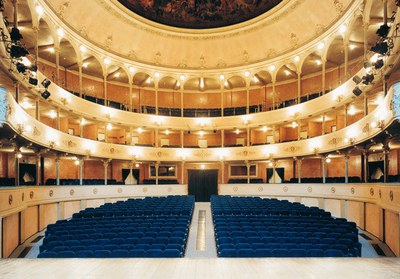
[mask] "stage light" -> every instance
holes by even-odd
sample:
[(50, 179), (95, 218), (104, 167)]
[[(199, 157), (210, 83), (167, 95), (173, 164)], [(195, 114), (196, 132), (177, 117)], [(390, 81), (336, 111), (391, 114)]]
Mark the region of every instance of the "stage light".
[(363, 80), (362, 83), (364, 83), (366, 85), (370, 84), (374, 79), (374, 75), (371, 73), (366, 75), (361, 79)]
[(27, 68), (25, 65), (19, 62), (16, 64), (17, 71), (20, 73), (25, 73), (25, 72)]
[(384, 62), (383, 59), (378, 59), (380, 60), (377, 60), (375, 64), (374, 65), (374, 66), (376, 70), (380, 69), (384, 66)]
[(50, 85), (51, 83), (51, 81), (50, 80), (46, 78), (47, 79), (44, 79), (41, 83), (42, 86), (47, 89)]
[(354, 95), (358, 96), (362, 94), (362, 90), (358, 87), (355, 87), (352, 92), (353, 92)]
[(389, 48), (388, 44), (386, 43), (388, 42), (381, 42), (383, 43), (378, 43), (370, 49), (372, 51), (379, 54), (384, 55), (388, 52)]
[(362, 80), (363, 79), (358, 76), (354, 76), (352, 80), (356, 83), (357, 86)]
[(386, 38), (389, 32), (390, 28), (386, 23), (382, 25), (381, 25), (377, 31), (376, 33), (379, 37), (384, 38)]
[(51, 96), (51, 93), (47, 90), (45, 90), (42, 94), (41, 92), (41, 96), (46, 100)]
[(9, 52), (12, 58), (20, 58), (29, 54), (29, 53), (24, 47), (17, 45), (12, 45)]
[(29, 77), (29, 83), (36, 86), (38, 85), (38, 79), (31, 77)]
[(13, 27), (10, 33), (10, 35), (11, 41), (16, 42), (22, 39), (23, 37), (20, 33), (19, 29), (17, 27)]

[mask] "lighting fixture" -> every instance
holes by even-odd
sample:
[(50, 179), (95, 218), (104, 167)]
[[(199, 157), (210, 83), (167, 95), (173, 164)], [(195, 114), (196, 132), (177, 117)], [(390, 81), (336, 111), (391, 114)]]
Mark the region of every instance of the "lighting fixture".
[(83, 126), (87, 123), (86, 122), (85, 118), (82, 118), (80, 122), (80, 125)]
[(250, 71), (246, 70), (244, 73), (245, 77), (249, 77), (250, 75)]
[(131, 66), (130, 68), (129, 66), (129, 72), (132, 73), (133, 73), (137, 70), (135, 68)]
[(294, 121), (291, 123), (292, 128), (294, 128), (298, 127), (298, 123)]
[(53, 110), (52, 109), (49, 113), (49, 117), (53, 119), (55, 119), (57, 116), (57, 112)]
[(75, 160), (74, 164), (77, 166), (81, 165), (80, 164), (80, 161), (79, 160)]
[(59, 37), (63, 37), (64, 35), (65, 34), (63, 29), (62, 28), (58, 28), (57, 30), (57, 34)]
[(87, 48), (83, 45), (80, 46), (80, 51), (82, 52), (86, 52), (87, 50)]
[(263, 132), (267, 132), (268, 128), (267, 126), (263, 126), (262, 129)]
[(377, 35), (382, 38), (386, 38), (389, 32), (390, 28), (387, 24), (388, 23), (384, 23), (384, 24), (380, 26), (378, 30), (376, 32)]
[(106, 126), (107, 131), (108, 130), (112, 130), (112, 124), (110, 123), (109, 122)]
[(259, 83), (259, 79), (255, 76), (253, 76), (253, 82), (257, 83), (258, 81)]
[(354, 91), (352, 91), (354, 95), (358, 96), (362, 94), (362, 90), (357, 86), (352, 90)]
[(343, 34), (345, 33), (347, 29), (346, 25), (341, 25), (339, 29), (339, 31), (342, 35)]
[(181, 74), (179, 78), (180, 78), (181, 81), (184, 81), (185, 79), (185, 75)]
[(35, 9), (39, 17), (43, 16), (44, 12), (44, 10), (42, 6), (38, 5), (36, 5)]
[(389, 47), (387, 42), (380, 42), (382, 43), (378, 43), (370, 49), (372, 51), (379, 54), (384, 55), (389, 51)]
[(322, 42), (318, 44), (317, 47), (318, 50), (322, 50), (325, 46), (326, 45)]
[(319, 65), (323, 64), (322, 63), (321, 60), (316, 60), (316, 64)]
[(22, 154), (20, 153), (18, 153), (17, 156), (18, 159), (21, 159), (22, 158)]
[(11, 41), (16, 42), (22, 39), (23, 37), (20, 33), (19, 29), (17, 27), (13, 27), (10, 33), (10, 37)]
[(294, 62), (299, 62), (300, 61), (300, 57), (299, 56), (295, 56), (294, 58)]
[(167, 129), (165, 132), (166, 135), (169, 135), (170, 133), (171, 132)]
[(160, 73), (159, 72), (155, 72), (154, 76), (157, 78), (161, 77), (160, 76)]
[(205, 169), (205, 165), (203, 164), (202, 163), (200, 167), (202, 168), (200, 169)]
[(54, 47), (51, 47), (47, 49), (48, 52), (52, 53), (56, 52), (55, 51)]
[(111, 62), (112, 61), (108, 58), (105, 58), (103, 61), (105, 65), (109, 65)]
[(41, 97), (45, 99), (46, 101), (51, 95), (51, 93), (47, 90), (45, 90), (42, 94), (41, 92)]
[(200, 81), (200, 88), (203, 89), (205, 85), (204, 80), (204, 78), (201, 78)]
[(139, 127), (138, 129), (137, 127), (137, 131), (139, 134), (143, 132), (143, 129)]
[(146, 83), (149, 84), (152, 82), (152, 78), (150, 76), (146, 79)]
[(224, 86), (227, 87), (229, 86), (229, 84), (227, 80), (224, 82)]
[(362, 81), (363, 79), (362, 83), (366, 85), (370, 84), (374, 79), (374, 75), (372, 73), (368, 73), (370, 74), (365, 74), (367, 75), (363, 76)]
[(350, 50), (354, 50), (356, 47), (356, 45), (352, 44), (350, 44), (349, 47)]
[(136, 163), (135, 166), (137, 168), (139, 168), (140, 164), (138, 163)]
[(276, 67), (275, 65), (270, 65), (268, 68), (268, 70), (272, 72), (273, 71), (277, 68)]
[(290, 71), (288, 70), (284, 70), (284, 74), (285, 72), (286, 76), (289, 76), (290, 75)]
[(272, 167), (273, 165), (272, 161), (271, 163), (270, 161), (268, 164), (269, 167)]
[(331, 161), (330, 157), (329, 159), (328, 157), (326, 160), (326, 163), (330, 163)]
[(118, 72), (114, 74), (115, 79), (116, 78), (119, 78), (120, 77), (120, 73)]
[(91, 62), (84, 62), (82, 65), (83, 68), (87, 68), (90, 63)]
[(238, 130), (237, 128), (235, 131), (236, 134), (239, 134), (240, 132), (239, 128)]
[(356, 112), (354, 106), (350, 106), (348, 110), (348, 114), (351, 115), (355, 115)]
[(9, 52), (12, 58), (15, 59), (20, 58), (29, 54), (29, 53), (24, 47), (17, 45), (12, 45), (9, 50)]
[(50, 80), (46, 78), (47, 79), (44, 79), (41, 83), (42, 86), (47, 89), (50, 85), (51, 83), (51, 81)]
[(219, 76), (220, 80), (224, 80), (225, 78), (226, 77), (222, 74)]

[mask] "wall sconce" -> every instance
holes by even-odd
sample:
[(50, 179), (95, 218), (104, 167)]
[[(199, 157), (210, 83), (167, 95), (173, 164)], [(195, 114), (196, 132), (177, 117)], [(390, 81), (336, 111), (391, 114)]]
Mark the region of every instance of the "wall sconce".
[(339, 103), (343, 101), (342, 100), (344, 99), (344, 96), (342, 95), (340, 95), (336, 97), (336, 101)]
[(69, 102), (69, 100), (67, 98), (63, 97), (59, 100), (61, 100), (61, 102), (64, 106), (68, 104)]
[(55, 148), (53, 147), (57, 144), (56, 143), (55, 141), (49, 141), (49, 144), (50, 148)]
[(312, 150), (315, 154), (319, 154), (317, 153), (321, 150), (320, 149), (319, 147), (313, 147)]
[(17, 128), (16, 126), (17, 130), (17, 131), (20, 135), (21, 134), (24, 132), (24, 124), (17, 124)]

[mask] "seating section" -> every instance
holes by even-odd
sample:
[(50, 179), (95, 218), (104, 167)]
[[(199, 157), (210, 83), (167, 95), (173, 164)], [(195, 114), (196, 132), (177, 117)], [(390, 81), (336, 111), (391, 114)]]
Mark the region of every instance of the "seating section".
[(361, 245), (358, 241), (358, 231), (355, 223), (342, 218), (333, 218), (330, 213), (315, 207), (307, 207), (299, 203), (292, 203), (275, 199), (262, 199), (258, 197), (246, 197), (212, 196), (211, 201), (212, 211), (218, 255), (220, 257), (354, 257), (361, 256)]
[(11, 178), (1, 177), (0, 180), (0, 187), (3, 186), (15, 186), (15, 178)]
[[(83, 179), (83, 185), (104, 185), (104, 179)], [(78, 179), (60, 179), (60, 185), (64, 186), (67, 185), (80, 185), (80, 180)], [(118, 182), (114, 179), (108, 179), (107, 181), (107, 185), (122, 185), (125, 183), (121, 182)], [(56, 185), (56, 179), (54, 178), (49, 178), (48, 180), (47, 178), (45, 185)]]
[[(228, 182), (228, 184), (245, 184), (249, 181), (246, 179), (229, 179)], [(251, 178), (250, 181), (251, 184), (256, 183), (254, 184), (264, 183), (262, 178)]]
[[(323, 178), (321, 177), (302, 177), (301, 179), (301, 183), (323, 183)], [(326, 177), (326, 183), (345, 183), (345, 177)], [(351, 183), (361, 183), (361, 181), (360, 177), (355, 176), (352, 176), (348, 177), (348, 182)], [(285, 183), (298, 183), (298, 178), (291, 178), (290, 181), (285, 181)]]
[(157, 258), (184, 257), (189, 229), (194, 206), (194, 196), (170, 196), (168, 197), (149, 197), (142, 199), (131, 199), (121, 202), (104, 204), (98, 208), (88, 208), (73, 215), (72, 219), (58, 221), (54, 224), (48, 225), (38, 258), (111, 258), (144, 257)]

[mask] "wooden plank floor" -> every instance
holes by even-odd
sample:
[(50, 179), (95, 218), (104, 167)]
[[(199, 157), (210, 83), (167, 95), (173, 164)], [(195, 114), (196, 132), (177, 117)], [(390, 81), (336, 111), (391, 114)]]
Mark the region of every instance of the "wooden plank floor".
[(322, 278), (326, 279), (333, 278), (375, 278), (396, 279), (400, 278), (400, 260), (396, 258), (357, 259), (343, 258), (307, 258), (279, 259), (275, 258), (261, 259), (190, 259), (185, 258), (181, 259), (36, 259), (32, 260), (24, 259), (6, 259), (0, 260), (0, 278), (112, 278), (138, 278), (143, 279), (152, 278), (168, 279), (173, 278), (185, 279), (192, 278), (202, 279), (221, 278), (253, 279), (264, 278)]

